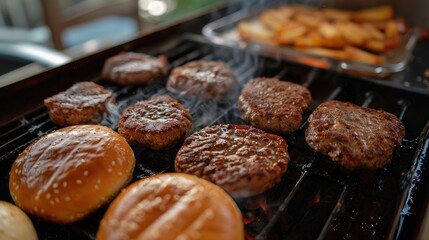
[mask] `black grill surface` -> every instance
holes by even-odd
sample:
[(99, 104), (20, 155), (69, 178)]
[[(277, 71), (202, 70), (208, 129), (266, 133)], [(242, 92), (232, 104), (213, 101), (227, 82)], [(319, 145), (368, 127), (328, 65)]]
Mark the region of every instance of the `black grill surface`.
[[(168, 94), (180, 100), (191, 112), (194, 122), (194, 131), (210, 125), (223, 123), (238, 124), (247, 124), (242, 119), (235, 102), (244, 83), (254, 77), (275, 77), (304, 85), (311, 91), (314, 100), (304, 119), (321, 103), (333, 99), (351, 102), (359, 105), (377, 109), (382, 109), (398, 116), (405, 125), (406, 136), (401, 147), (395, 150), (391, 164), (380, 170), (368, 170), (348, 171), (335, 164), (327, 157), (312, 151), (306, 143), (304, 136), (306, 122), (294, 133), (282, 136), (287, 141), (292, 161), (290, 167), (280, 183), (263, 194), (254, 197), (236, 200), (242, 212), (247, 239), (390, 239), (408, 238), (414, 235), (422, 208), (425, 184), (423, 180), (427, 179), (428, 145), (428, 111), (429, 95), (414, 93), (380, 84), (375, 80), (342, 76), (332, 72), (289, 63), (274, 58), (259, 56), (250, 52), (212, 45), (195, 36), (188, 36), (162, 51), (148, 47), (133, 50), (154, 55), (164, 54), (175, 67), (196, 59), (223, 60), (235, 71), (240, 84), (229, 97), (217, 102), (205, 102), (196, 98), (181, 96), (168, 92), (165, 88), (166, 78), (158, 84), (146, 86), (119, 86), (104, 80), (99, 76), (91, 76), (77, 81), (95, 81), (116, 93), (117, 104), (101, 123), (116, 130), (118, 119), (122, 110), (140, 100), (144, 100), (156, 95)], [(11, 201), (8, 188), (8, 174), (14, 160), (21, 151), (33, 141), (59, 127), (51, 122), (45, 109), (41, 107), (23, 118), (0, 128), (0, 175), (3, 183), (0, 189), (0, 199)], [(107, 205), (84, 220), (68, 225), (58, 225), (31, 216), (41, 239), (94, 239), (98, 224), (107, 207)], [(174, 171), (174, 159), (178, 148), (163, 153), (140, 148), (134, 148), (137, 162), (133, 181), (158, 173)]]

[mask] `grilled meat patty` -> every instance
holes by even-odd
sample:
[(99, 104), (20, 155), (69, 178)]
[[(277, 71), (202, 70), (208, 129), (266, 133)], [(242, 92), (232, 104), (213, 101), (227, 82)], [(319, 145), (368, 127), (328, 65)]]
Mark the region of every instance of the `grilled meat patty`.
[(167, 75), (170, 68), (167, 58), (164, 56), (160, 56), (157, 58), (146, 54), (130, 52), (123, 52), (106, 60), (102, 72), (102, 77), (121, 85), (134, 84), (148, 84), (154, 82)]
[(177, 93), (181, 93), (190, 96), (197, 96), (207, 100), (217, 100), (222, 98), (227, 95), (234, 86), (236, 82), (236, 78), (233, 71), (224, 62), (218, 61), (210, 61), (201, 60), (190, 62), (182, 66), (177, 67), (172, 70), (167, 85), (168, 90)]
[(303, 113), (309, 106), (312, 99), (311, 94), (307, 88), (297, 84), (285, 81), (281, 81), (275, 78), (265, 78), (261, 77), (249, 81), (245, 86), (238, 100), (238, 105), (244, 120), (248, 122), (255, 127), (280, 134), (289, 133), (298, 129), (302, 123)]
[(47, 107), (49, 116), (53, 122), (61, 126), (75, 125), (80, 124), (92, 124), (99, 123), (102, 119), (104, 114), (107, 110), (107, 105), (114, 101), (114, 97), (112, 92), (93, 82), (78, 82), (65, 91), (57, 94), (44, 100), (44, 105)]
[(287, 143), (279, 136), (265, 132), (247, 125), (225, 125), (216, 125), (207, 127), (193, 134), (187, 138), (178, 153), (175, 160), (175, 168), (177, 172), (182, 172), (198, 176), (217, 184), (234, 197), (246, 197), (262, 193), (280, 181), (282, 176), (286, 171), (290, 159), (287, 149)]
[(361, 107), (350, 103), (332, 100), (319, 105), (314, 112), (310, 115), (306, 132), (306, 141), (314, 150), (329, 156), (336, 162), (350, 170), (366, 168), (373, 169), (378, 169), (383, 167), (390, 162), (394, 148), (400, 145), (405, 133), (404, 127), (397, 117), (384, 111)]
[(129, 107), (124, 110), (118, 124), (118, 132), (127, 139), (128, 143), (135, 146), (146, 147), (156, 150), (161, 150), (171, 148), (184, 139), (192, 131), (192, 118), (188, 110), (176, 100), (168, 96), (156, 96), (149, 100), (137, 102), (134, 106)]

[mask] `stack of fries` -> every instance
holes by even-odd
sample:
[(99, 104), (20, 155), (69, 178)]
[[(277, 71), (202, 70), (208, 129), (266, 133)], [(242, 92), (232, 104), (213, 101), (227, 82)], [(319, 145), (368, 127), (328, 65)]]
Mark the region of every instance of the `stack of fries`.
[(261, 42), (267, 44), (279, 46), (294, 46), (310, 53), (333, 58), (357, 61), (373, 64), (381, 64), (385, 63), (384, 53), (397, 47), (400, 40), (400, 36), (408, 30), (404, 21), (399, 18), (394, 18), (394, 13), (391, 6), (383, 6), (355, 11), (351, 11), (329, 8), (318, 9), (310, 7), (297, 5), (292, 6), (286, 6), (265, 10), (255, 21), (242, 21), (238, 24), (237, 29), (240, 36), (243, 40)]

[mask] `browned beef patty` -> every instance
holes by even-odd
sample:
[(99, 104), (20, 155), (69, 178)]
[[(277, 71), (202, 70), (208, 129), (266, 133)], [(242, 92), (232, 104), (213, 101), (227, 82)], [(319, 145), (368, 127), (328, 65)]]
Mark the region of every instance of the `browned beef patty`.
[(99, 122), (103, 119), (103, 115), (107, 110), (107, 105), (115, 100), (112, 92), (107, 90), (103, 87), (93, 82), (78, 82), (68, 89), (44, 100), (44, 105), (47, 107), (49, 116), (53, 122), (61, 126), (75, 125), (80, 124), (94, 124)]
[(280, 181), (282, 176), (286, 171), (290, 159), (287, 149), (287, 143), (279, 136), (265, 132), (247, 125), (225, 125), (216, 125), (207, 127), (193, 134), (187, 138), (178, 153), (175, 160), (175, 168), (177, 172), (182, 172), (198, 176), (217, 184), (234, 197), (246, 197), (262, 193)]
[(118, 124), (118, 131), (131, 145), (150, 148), (156, 150), (162, 150), (170, 148), (182, 141), (192, 131), (192, 119), (188, 109), (183, 106), (176, 100), (168, 96), (156, 96), (149, 100), (137, 102), (134, 106), (129, 107), (124, 110)]
[(197, 96), (207, 100), (217, 100), (222, 98), (227, 95), (234, 86), (236, 82), (236, 79), (233, 71), (224, 62), (218, 61), (210, 61), (200, 60), (187, 63), (185, 65), (174, 68), (171, 73), (166, 87), (171, 91), (177, 93), (181, 93), (190, 96)]
[(170, 68), (167, 58), (164, 55), (157, 58), (146, 54), (130, 52), (123, 52), (106, 60), (102, 72), (102, 77), (111, 80), (111, 81), (121, 85), (134, 84), (148, 84), (154, 82), (167, 75)]
[(384, 111), (361, 107), (350, 103), (332, 100), (318, 106), (309, 118), (309, 125), (306, 134), (306, 141), (314, 150), (329, 156), (335, 161), (344, 167), (351, 170), (365, 168), (374, 169), (378, 169), (383, 167), (390, 162), (394, 148), (400, 145), (405, 133), (404, 126), (394, 115)]
[(312, 99), (311, 94), (307, 88), (297, 84), (285, 81), (281, 81), (275, 78), (265, 78), (261, 77), (249, 81), (245, 86), (238, 100), (238, 105), (244, 120), (248, 122), (255, 127), (280, 134), (289, 133), (298, 129), (302, 123), (303, 113), (309, 106)]

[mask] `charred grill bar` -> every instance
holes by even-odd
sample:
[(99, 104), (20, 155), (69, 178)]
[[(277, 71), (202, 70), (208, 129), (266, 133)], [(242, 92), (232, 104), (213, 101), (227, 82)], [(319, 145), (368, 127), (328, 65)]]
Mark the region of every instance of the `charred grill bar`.
[[(253, 197), (236, 200), (242, 212), (247, 239), (393, 239), (414, 236), (418, 231), (425, 203), (428, 175), (428, 158), (429, 136), (427, 104), (429, 100), (429, 94), (410, 91), (368, 79), (340, 75), (333, 72), (290, 63), (274, 58), (266, 57), (236, 49), (212, 45), (197, 35), (191, 35), (163, 44), (160, 48), (145, 44), (153, 35), (96, 55), (98, 60), (91, 62), (95, 57), (83, 59), (36, 77), (34, 88), (41, 89), (44, 82), (58, 82), (58, 85), (42, 92), (40, 97), (47, 97), (70, 86), (75, 81), (95, 81), (115, 93), (119, 108), (101, 123), (116, 130), (118, 116), (124, 108), (139, 100), (144, 100), (154, 95), (169, 94), (178, 99), (189, 109), (194, 120), (194, 131), (213, 124), (245, 124), (235, 103), (236, 98), (244, 83), (255, 76), (274, 77), (307, 86), (314, 97), (310, 111), (321, 103), (333, 99), (351, 102), (363, 106), (384, 110), (396, 115), (405, 124), (406, 136), (401, 147), (395, 150), (391, 164), (380, 170), (347, 171), (332, 162), (329, 158), (311, 150), (305, 142), (306, 121), (297, 132), (283, 136), (289, 145), (291, 163), (281, 182), (263, 194)], [(238, 78), (239, 85), (231, 97), (217, 102), (209, 101), (205, 102), (189, 97), (183, 97), (168, 92), (165, 88), (165, 81), (144, 87), (130, 86), (123, 87), (103, 80), (100, 76), (103, 60), (119, 50), (129, 50), (155, 55), (164, 54), (174, 67), (199, 59), (225, 61), (234, 71)], [(2, 184), (0, 191), (0, 199), (11, 201), (8, 189), (8, 172), (13, 161), (26, 146), (36, 139), (58, 128), (50, 119), (44, 107), (39, 103), (17, 119), (0, 125), (0, 157)], [(102, 208), (90, 217), (74, 224), (62, 226), (32, 218), (41, 239), (94, 239), (99, 221), (106, 209)], [(133, 181), (157, 173), (174, 171), (173, 160), (178, 149), (160, 152), (134, 147), (137, 162)], [(31, 85), (28, 81), (14, 88), (19, 92)], [(158, 37), (165, 36), (166, 32), (159, 32)], [(74, 69), (80, 72), (69, 75)], [(28, 95), (19, 97), (32, 97)]]

